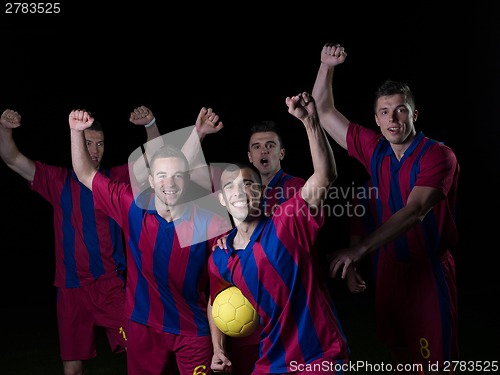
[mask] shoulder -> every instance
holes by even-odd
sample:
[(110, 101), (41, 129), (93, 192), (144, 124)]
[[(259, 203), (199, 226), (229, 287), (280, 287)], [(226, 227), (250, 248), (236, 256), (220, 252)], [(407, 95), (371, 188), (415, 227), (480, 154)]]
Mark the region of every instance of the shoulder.
[(296, 186), (300, 187), (304, 185), (306, 181), (304, 178), (298, 176), (292, 175), (289, 174), (284, 172), (282, 177), (284, 181), (287, 186)]
[(425, 153), (425, 157), (431, 162), (439, 162), (437, 161), (443, 162), (443, 161), (455, 164), (457, 163), (457, 158), (455, 152), (448, 146), (442, 142), (437, 141), (429, 138), (426, 138), (427, 142), (432, 142)]
[[(35, 179), (43, 178), (44, 175), (48, 179), (52, 180), (52, 182), (59, 179), (66, 179), (67, 176), (74, 174), (73, 170), (70, 168), (58, 166), (51, 165), (44, 163), (40, 161), (35, 161)], [(76, 174), (75, 177), (76, 180)]]
[(373, 151), (377, 145), (386, 143), (386, 147), (390, 146), (389, 144), (382, 135), (380, 131), (365, 127), (355, 123), (350, 123), (346, 137), (347, 147), (349, 153), (369, 153)]

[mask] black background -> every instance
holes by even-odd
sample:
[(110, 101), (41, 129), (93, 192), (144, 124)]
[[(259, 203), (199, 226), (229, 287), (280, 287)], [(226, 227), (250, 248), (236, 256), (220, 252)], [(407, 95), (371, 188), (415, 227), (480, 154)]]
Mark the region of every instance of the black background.
[[(154, 5), (143, 2), (106, 9), (83, 2), (62, 2), (60, 15), (7, 14), (2, 10), (0, 44), (0, 109), (15, 109), (22, 115), (22, 126), (14, 132), (19, 149), (30, 158), (56, 165), (71, 166), (67, 116), (73, 108), (86, 108), (105, 125), (106, 149), (103, 164), (109, 166), (124, 163), (130, 152), (145, 140), (145, 131), (128, 123), (129, 114), (136, 106), (145, 105), (154, 112), (161, 131), (165, 133), (193, 124), (201, 107), (212, 107), (226, 126), (221, 132), (206, 139), (204, 145), (207, 161), (227, 162), (246, 158), (247, 126), (255, 120), (273, 119), (285, 129), (286, 157), (282, 165), (288, 173), (307, 177), (312, 170), (306, 138), (300, 122), (286, 112), (285, 97), (312, 90), (323, 43), (340, 42), (347, 50), (347, 61), (336, 70), (334, 89), (338, 108), (351, 120), (374, 128), (372, 100), (375, 87), (387, 78), (406, 81), (414, 91), (420, 115), (416, 125), (425, 135), (444, 142), (456, 152), (461, 168), (458, 211), (460, 245), (455, 251), (459, 293), (460, 327), (467, 340), (461, 343), (462, 351), (478, 360), (494, 360), (499, 354), (493, 351), (499, 331), (493, 306), (498, 297), (498, 244), (495, 234), (498, 230), (498, 126), (499, 48), (498, 29), (493, 11), (473, 6), (436, 8), (430, 4), (392, 5), (386, 3), (369, 6), (356, 2), (341, 6), (310, 1), (304, 4), (232, 3), (225, 7), (192, 4)], [(7, 324), (23, 324), (54, 308), (54, 269), (52, 209), (40, 196), (30, 192), (24, 180), (0, 163), (2, 274), (1, 278), (2, 314)], [(339, 171), (338, 187), (348, 186), (364, 177), (361, 167), (332, 141)], [(346, 244), (346, 217), (330, 218), (320, 239), (323, 247), (335, 249)], [(342, 283), (336, 288), (340, 299), (349, 301)], [(483, 350), (478, 356), (472, 348), (477, 345)]]

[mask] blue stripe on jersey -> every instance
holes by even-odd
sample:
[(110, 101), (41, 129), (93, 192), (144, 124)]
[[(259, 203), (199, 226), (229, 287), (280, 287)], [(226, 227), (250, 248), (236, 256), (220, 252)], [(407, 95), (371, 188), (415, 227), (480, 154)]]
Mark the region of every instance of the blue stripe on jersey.
[[(295, 260), (286, 249), (285, 245), (280, 241), (273, 220), (267, 221), (269, 227), (265, 229), (265, 237), (263, 236), (261, 240), (263, 249), (269, 262), (279, 274), (291, 294), (290, 298), (299, 301), (303, 301), (307, 305), (309, 297), (300, 277), (295, 276), (301, 273)], [(299, 304), (293, 304), (292, 307), (294, 318), (298, 328), (298, 343), (302, 353), (307, 353), (312, 352), (319, 353), (323, 352), (322, 346), (318, 337), (315, 333), (314, 326), (314, 319), (311, 315), (309, 309), (305, 309)], [(277, 369), (286, 364), (285, 352), (282, 349), (274, 353), (279, 354), (279, 358), (273, 358), (271, 352), (269, 357), (272, 363), (277, 363)], [(274, 328), (270, 337), (273, 342), (278, 342), (280, 333), (282, 329), (286, 329), (286, 327), (280, 327), (279, 331)], [(296, 280), (294, 284), (290, 285), (290, 280)], [(275, 249), (283, 249), (277, 253)]]
[[(371, 178), (373, 187), (380, 190), (379, 174), (380, 166), (382, 163), (384, 158), (389, 151), (390, 153), (390, 144), (385, 138), (381, 138), (374, 150), (370, 163)], [(381, 199), (378, 193), (375, 204), (377, 212), (378, 218), (379, 218), (378, 222), (382, 223), (383, 216), (382, 212), (383, 212)]]
[(110, 230), (110, 234), (112, 243), (113, 251), (112, 257), (116, 266), (117, 271), (124, 271), (126, 268), (126, 260), (125, 255), (124, 244), (122, 238), (122, 231), (116, 221), (109, 217), (108, 219)]
[[(200, 307), (197, 303), (191, 303), (197, 301), (191, 297), (198, 294), (198, 288), (200, 277), (203, 273), (200, 266), (200, 260), (206, 261), (207, 257), (207, 246), (206, 242), (200, 242), (190, 247), (190, 255), (185, 276), (182, 293), (186, 298), (185, 300), (193, 314), (194, 321), (197, 327), (198, 334), (203, 335), (208, 334), (207, 329), (207, 323), (206, 316)], [(197, 275), (198, 277), (193, 277), (193, 275)]]
[[(190, 303), (189, 300), (194, 302), (198, 299), (193, 299), (192, 296), (197, 296), (200, 283), (200, 278), (203, 276), (207, 277), (206, 266), (208, 257), (212, 249), (208, 249), (207, 240), (209, 240), (209, 227), (212, 222), (213, 214), (208, 211), (198, 209), (185, 219), (191, 221), (194, 228), (191, 241), (190, 252), (184, 280), (182, 292), (185, 297), (189, 307), (193, 314), (194, 320), (199, 334), (207, 334), (207, 322), (206, 315), (197, 303)], [(197, 275), (196, 279), (193, 275)]]
[[(240, 259), (240, 265), (245, 269), (244, 274), (246, 275), (244, 281), (255, 301), (261, 301), (260, 306), (271, 319), (272, 326), (278, 324), (277, 320), (272, 320), (274, 313), (277, 316), (281, 314), (281, 308), (277, 306), (271, 295), (260, 281), (258, 277), (258, 270), (254, 254), (252, 250), (265, 224), (265, 221), (260, 220), (256, 228), (252, 234), (250, 241), (246, 248), (249, 251), (240, 251), (232, 249), (232, 245), (237, 229), (233, 229), (229, 234), (226, 241), (228, 244), (229, 253), (221, 262), (217, 263), (218, 269), (222, 271), (221, 276), (227, 281), (235, 285), (231, 271), (228, 268), (228, 263), (227, 259), (233, 254)], [(279, 310), (279, 314), (275, 313)], [(269, 303), (264, 302), (269, 301)]]
[(176, 304), (169, 285), (168, 284), (168, 278), (175, 227), (173, 222), (168, 222), (155, 212), (155, 215), (160, 225), (158, 231), (155, 242), (153, 253), (153, 273), (156, 281), (161, 280), (166, 280), (167, 282), (163, 284), (157, 284), (163, 306), (163, 325), (172, 325), (180, 328), (180, 319), (179, 310), (170, 308), (168, 307)]
[[(391, 155), (390, 178), (390, 192), (388, 202), (392, 214), (393, 214), (406, 205), (401, 192), (399, 180), (400, 174), (400, 168), (409, 153), (406, 153), (399, 162), (393, 152)], [(410, 259), (407, 237), (403, 235), (394, 240), (395, 247), (395, 255), (396, 259), (401, 261)]]
[[(112, 257), (116, 266), (117, 271), (124, 271), (126, 268), (126, 259), (123, 238), (123, 234), (122, 230), (116, 221), (110, 217), (108, 217), (109, 226), (109, 230), (111, 238), (113, 251)], [(111, 170), (105, 170), (103, 169), (100, 171), (108, 177), (111, 175)]]
[(62, 224), (63, 242), (62, 240), (64, 256), (65, 280), (65, 286), (69, 288), (80, 287), (80, 281), (77, 275), (76, 269), (75, 248), (75, 230), (72, 224), (72, 218), (73, 206), (72, 201), (71, 178), (73, 177), (69, 173), (61, 193), (60, 200), (60, 204), (62, 208)]
[(441, 333), (443, 340), (444, 359), (447, 360), (451, 359), (451, 353), (450, 351), (452, 346), (451, 342), (452, 334), (452, 323), (450, 319), (453, 315), (451, 312), (448, 284), (446, 279), (441, 260), (438, 256), (432, 260), (433, 273), (436, 283), (436, 289), (438, 293), (438, 299), (440, 306), (440, 318), (442, 333)]
[[(426, 255), (430, 256), (434, 255), (436, 249), (440, 249), (441, 238), (440, 234), (438, 230), (439, 227), (433, 210), (430, 210), (422, 222), (421, 226), (422, 230), (422, 236), (424, 243)], [(414, 187), (418, 174), (420, 171), (420, 162), (422, 157), (427, 150), (437, 142), (434, 140), (428, 139), (417, 157), (412, 167), (410, 185), (411, 190)]]
[(92, 191), (79, 182), (80, 188), (80, 199), (79, 201), (82, 218), (82, 229), (83, 239), (88, 253), (89, 261), (89, 269), (95, 279), (104, 273), (104, 267), (100, 249), (100, 245), (97, 230), (95, 212)]
[[(285, 353), (285, 349), (281, 342), (279, 335), (283, 327), (280, 326), (277, 319), (282, 313), (282, 309), (273, 298), (272, 295), (259, 280), (257, 266), (253, 251), (255, 243), (262, 231), (265, 221), (261, 219), (256, 228), (252, 234), (250, 241), (245, 250), (234, 250), (232, 247), (233, 240), (237, 229), (233, 229), (229, 234), (226, 241), (228, 245), (228, 253), (222, 252), (215, 252), (213, 258), (214, 262), (219, 270), (222, 278), (236, 286), (231, 271), (228, 267), (228, 259), (232, 254), (240, 259), (240, 264), (244, 269), (244, 281), (255, 301), (260, 301), (259, 307), (264, 310), (266, 315), (270, 317), (270, 325), (274, 328), (269, 336), (273, 344), (274, 349), (272, 353), (266, 353), (272, 364), (270, 368), (271, 373), (276, 368), (286, 368)], [(273, 353), (278, 354), (273, 357)]]
[[(290, 175), (285, 175), (284, 170), (280, 169), (266, 187), (263, 198), (261, 204), (263, 207), (267, 207), (267, 202), (271, 197), (268, 196), (269, 192), (273, 190), (277, 186), (284, 188), (285, 182), (293, 177)], [(285, 202), (288, 198), (282, 191), (279, 197), (278, 202), (281, 204)]]
[[(375, 149), (371, 162), (371, 173), (373, 186), (380, 187), (379, 175), (378, 172), (385, 156), (391, 156), (391, 165), (390, 172), (391, 176), (390, 187), (390, 197), (388, 202), (392, 215), (405, 206), (400, 187), (399, 178), (400, 168), (405, 160), (409, 157), (424, 137), (423, 133), (419, 132), (409, 147), (400, 161), (395, 157), (389, 143), (386, 139), (382, 138)], [(436, 219), (432, 211), (426, 215), (422, 224), (423, 236), (425, 243), (427, 256), (431, 254), (433, 249), (439, 248), (438, 244), (440, 241), (439, 234), (436, 230)], [(431, 140), (427, 140), (417, 156), (411, 167), (410, 180), (410, 190), (414, 187), (420, 168), (420, 162), (422, 155), (437, 141)], [(393, 242), (395, 242), (395, 255), (398, 260), (409, 260), (407, 237), (401, 236)], [(382, 222), (382, 203), (378, 197), (376, 205), (379, 221)]]
[[(127, 239), (130, 250), (134, 260), (133, 264), (129, 262), (127, 263), (127, 267), (136, 267), (137, 281), (134, 298), (134, 305), (132, 313), (132, 320), (138, 321), (143, 324), (147, 324), (147, 318), (149, 315), (150, 304), (149, 303), (149, 293), (148, 284), (143, 275), (142, 270), (142, 254), (137, 247), (136, 249), (135, 243), (139, 243), (143, 221), (143, 210), (134, 203), (131, 204), (128, 215), (128, 223), (130, 230), (130, 238)], [(138, 306), (142, 307), (146, 311), (137, 311)]]

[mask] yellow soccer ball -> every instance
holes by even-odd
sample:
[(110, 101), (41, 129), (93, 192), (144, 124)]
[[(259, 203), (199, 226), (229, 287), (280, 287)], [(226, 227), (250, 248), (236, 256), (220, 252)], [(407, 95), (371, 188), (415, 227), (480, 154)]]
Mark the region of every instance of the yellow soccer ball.
[(231, 286), (218, 293), (213, 302), (212, 311), (212, 315), (215, 323), (219, 330), (225, 334), (232, 337), (244, 337), (253, 333), (259, 324), (259, 316), (247, 298), (241, 292), (236, 286)]

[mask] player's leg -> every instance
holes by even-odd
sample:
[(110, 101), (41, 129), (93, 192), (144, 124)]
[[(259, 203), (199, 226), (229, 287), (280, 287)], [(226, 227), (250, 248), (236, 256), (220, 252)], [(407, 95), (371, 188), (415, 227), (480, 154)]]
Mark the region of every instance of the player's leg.
[(211, 363), (213, 352), (212, 342), (210, 336), (189, 336), (175, 335), (175, 351), (177, 359), (177, 364), (180, 375), (207, 375), (212, 374)]
[(95, 324), (92, 314), (89, 314), (89, 301), (85, 287), (80, 288), (58, 288), (57, 303), (57, 313), (60, 347), (60, 352), (63, 363), (64, 375), (82, 375), (84, 371), (84, 361), (96, 357), (94, 324)]
[(127, 336), (127, 371), (128, 375), (155, 375), (159, 374), (174, 375), (172, 363), (176, 361), (172, 357), (173, 349), (171, 336), (175, 336), (145, 325), (130, 321)]
[(125, 299), (125, 284), (123, 279), (118, 276), (114, 278), (103, 280), (96, 280), (88, 291), (91, 295), (93, 306), (93, 313), (95, 317), (97, 325), (104, 328), (112, 351), (115, 353), (120, 353), (126, 351), (127, 342), (128, 318), (127, 320), (124, 313)]

